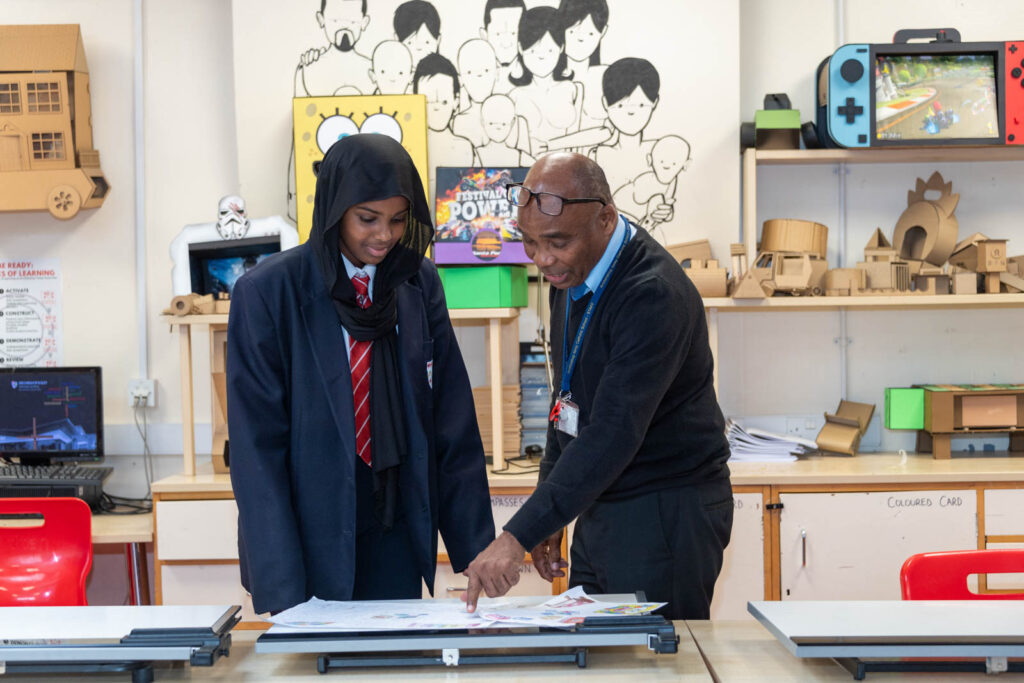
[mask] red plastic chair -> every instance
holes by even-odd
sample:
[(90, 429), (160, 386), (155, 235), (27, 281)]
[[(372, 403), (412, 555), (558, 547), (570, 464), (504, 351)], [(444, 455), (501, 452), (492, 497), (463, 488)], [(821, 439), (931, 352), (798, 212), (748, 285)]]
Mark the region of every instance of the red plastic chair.
[(900, 577), (903, 600), (1024, 600), (1024, 592), (986, 593), (975, 593), (970, 590), (967, 583), (968, 575), (975, 574), (1024, 573), (1024, 549), (987, 549), (916, 554), (907, 559), (901, 568)]
[[(92, 565), (91, 510), (84, 501), (74, 498), (0, 498), (0, 606), (71, 606), (86, 605), (86, 580)], [(14, 520), (33, 520), (25, 515), (42, 516), (42, 525), (17, 524)]]

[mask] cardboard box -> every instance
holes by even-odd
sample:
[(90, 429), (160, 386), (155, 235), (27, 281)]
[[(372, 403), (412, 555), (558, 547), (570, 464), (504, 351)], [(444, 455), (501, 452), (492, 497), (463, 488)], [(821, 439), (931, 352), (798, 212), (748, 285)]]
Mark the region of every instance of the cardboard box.
[(695, 285), (702, 298), (717, 297), (725, 297), (727, 293), (728, 278), (726, 269), (719, 266), (718, 261), (714, 259), (705, 261), (692, 259), (689, 267), (684, 268), (687, 275)]
[(667, 246), (666, 249), (678, 263), (686, 265), (686, 262), (694, 260), (707, 261), (712, 259), (712, 253), (709, 240), (703, 239), (690, 242)]
[(527, 275), (525, 266), (452, 266), (437, 268), (440, 276), (449, 308), (488, 308), (525, 307), (527, 303)]
[(953, 294), (959, 295), (974, 294), (978, 294), (978, 274), (973, 272), (957, 272), (951, 274)]
[(835, 414), (825, 414), (826, 423), (817, 436), (816, 442), (819, 449), (826, 454), (847, 455), (851, 456), (856, 454), (859, 447), (859, 443), (869, 424), (874, 412), (875, 405), (842, 400)]
[(1006, 245), (1007, 240), (999, 240), (985, 239), (968, 244), (960, 248), (951, 255), (949, 260), (951, 264), (981, 273), (988, 273), (1005, 272), (1007, 268)]
[(755, 112), (755, 146), (759, 149), (800, 149), (800, 115), (798, 110), (788, 109), (778, 109), (776, 110), (759, 110)]
[(1014, 426), (1017, 422), (1017, 408), (1018, 396), (1011, 394), (1002, 395), (979, 395), (975, 396), (967, 395), (960, 397), (961, 409), (961, 423), (964, 428), (993, 428)]
[(885, 399), (884, 426), (888, 429), (908, 429), (919, 430), (924, 428), (924, 389), (916, 387), (914, 388), (885, 388)]

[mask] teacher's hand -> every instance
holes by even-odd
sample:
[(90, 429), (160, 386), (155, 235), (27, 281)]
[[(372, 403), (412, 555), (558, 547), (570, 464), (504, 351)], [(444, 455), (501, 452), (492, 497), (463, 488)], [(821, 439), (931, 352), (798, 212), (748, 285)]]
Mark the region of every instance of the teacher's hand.
[(519, 569), (523, 562), (525, 550), (510, 533), (504, 531), (472, 561), (464, 573), (469, 580), (467, 589), (460, 598), (467, 603), (467, 611), (474, 613), (481, 590), (489, 597), (496, 597), (506, 594), (519, 580)]
[(568, 563), (561, 556), (561, 544), (564, 531), (560, 529), (535, 547), (531, 552), (531, 559), (538, 573), (548, 582), (552, 582), (555, 577), (565, 577), (564, 569), (568, 567)]

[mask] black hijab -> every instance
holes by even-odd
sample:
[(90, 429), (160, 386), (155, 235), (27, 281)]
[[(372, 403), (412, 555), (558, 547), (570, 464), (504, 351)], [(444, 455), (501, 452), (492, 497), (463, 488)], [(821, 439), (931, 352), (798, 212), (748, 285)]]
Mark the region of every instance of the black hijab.
[[(310, 242), (340, 321), (351, 337), (359, 341), (373, 341), (370, 380), (371, 450), (376, 514), (385, 528), (391, 528), (397, 507), (399, 467), (407, 459), (408, 447), (398, 353), (396, 288), (417, 273), (433, 234), (431, 215), (420, 178), (411, 158), (398, 142), (384, 135), (358, 134), (341, 139), (330, 147), (318, 169)], [(356, 302), (356, 293), (340, 256), (340, 223), (346, 211), (356, 204), (390, 198), (403, 195), (410, 204), (403, 236), (377, 267), (374, 278), (372, 305), (364, 311)]]

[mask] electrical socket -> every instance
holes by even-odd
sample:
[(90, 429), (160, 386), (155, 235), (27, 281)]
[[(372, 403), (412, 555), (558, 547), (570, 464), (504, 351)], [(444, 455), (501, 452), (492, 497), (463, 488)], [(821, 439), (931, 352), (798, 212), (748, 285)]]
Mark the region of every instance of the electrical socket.
[(149, 408), (154, 408), (156, 405), (156, 380), (152, 379), (135, 379), (130, 382), (128, 393), (128, 405), (132, 408), (136, 407), (136, 400), (144, 398), (145, 402), (139, 404)]

